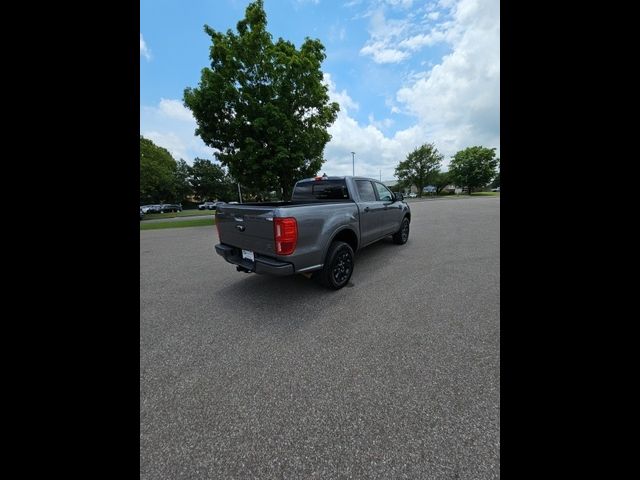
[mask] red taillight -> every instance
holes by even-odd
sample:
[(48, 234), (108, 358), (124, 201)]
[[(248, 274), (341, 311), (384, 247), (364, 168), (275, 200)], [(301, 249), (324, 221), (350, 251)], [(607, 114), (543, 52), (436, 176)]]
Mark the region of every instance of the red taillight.
[(297, 220), (293, 217), (288, 217), (284, 218), (274, 218), (274, 234), (275, 252), (279, 255), (289, 255), (293, 253), (296, 247), (298, 234), (297, 229)]

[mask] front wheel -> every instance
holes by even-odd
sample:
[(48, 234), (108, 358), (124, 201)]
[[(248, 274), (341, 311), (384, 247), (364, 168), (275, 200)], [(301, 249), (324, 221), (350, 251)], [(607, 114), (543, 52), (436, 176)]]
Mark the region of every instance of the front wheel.
[(347, 243), (339, 241), (335, 241), (331, 245), (327, 254), (326, 261), (323, 268), (319, 273), (318, 279), (323, 286), (336, 290), (343, 288), (350, 280), (353, 270), (354, 263), (353, 258), (354, 254), (352, 249)]
[(393, 236), (393, 241), (397, 244), (401, 245), (406, 243), (408, 239), (410, 226), (409, 218), (405, 217), (402, 222), (399, 230)]

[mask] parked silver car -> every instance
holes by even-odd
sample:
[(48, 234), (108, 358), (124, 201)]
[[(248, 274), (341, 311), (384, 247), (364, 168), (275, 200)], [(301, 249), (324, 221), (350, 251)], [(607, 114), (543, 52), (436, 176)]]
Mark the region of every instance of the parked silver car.
[(160, 212), (164, 213), (169, 212), (178, 212), (182, 211), (182, 206), (178, 204), (163, 204), (161, 205), (160, 206)]
[(140, 208), (144, 214), (159, 213), (160, 213), (160, 209), (161, 205), (144, 205)]
[(225, 202), (219, 201), (214, 202), (210, 201), (208, 201), (198, 205), (198, 209), (201, 210), (206, 210), (204, 209), (212, 210), (216, 210), (218, 205), (225, 204)]

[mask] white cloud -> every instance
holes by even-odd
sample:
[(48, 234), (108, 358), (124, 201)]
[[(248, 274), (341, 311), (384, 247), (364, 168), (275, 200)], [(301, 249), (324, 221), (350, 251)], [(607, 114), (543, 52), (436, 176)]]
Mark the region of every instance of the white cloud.
[(195, 120), (190, 110), (184, 106), (182, 102), (178, 100), (166, 99), (162, 98), (160, 102), (159, 107), (160, 112), (170, 118), (195, 123)]
[(440, 12), (436, 11), (430, 13), (429, 14), (428, 12), (427, 17), (432, 20), (436, 20), (439, 18), (440, 14)]
[(380, 121), (376, 121), (374, 115), (369, 113), (368, 118), (369, 124), (374, 126), (379, 129), (386, 128), (392, 126), (394, 122), (393, 119), (387, 118), (384, 119)]
[(409, 53), (391, 48), (385, 48), (385, 44), (382, 42), (376, 42), (362, 48), (360, 52), (363, 55), (371, 55), (376, 63), (382, 64), (387, 63), (397, 63), (409, 57)]
[(148, 47), (147, 46), (142, 34), (141, 32), (140, 34), (140, 56), (144, 56), (147, 60), (151, 60), (151, 53)]
[(435, 30), (427, 34), (418, 34), (414, 36), (407, 38), (399, 43), (399, 47), (410, 49), (408, 50), (414, 51), (418, 50), (424, 46), (431, 46), (438, 43), (445, 41), (447, 38), (447, 32), (439, 30)]
[[(151, 140), (157, 145), (167, 149), (176, 161), (182, 159), (187, 160), (188, 158), (187, 147), (182, 139), (179, 135), (172, 131), (166, 132), (161, 132), (153, 130), (154, 131), (146, 131), (141, 135)], [(191, 163), (191, 161), (187, 163)]]
[(383, 9), (381, 8), (373, 12), (370, 19), (369, 32), (374, 39), (380, 39), (385, 40), (400, 36), (405, 31), (409, 25), (409, 22), (405, 20), (395, 19), (386, 20)]
[(416, 51), (425, 46), (430, 46), (437, 43), (450, 40), (448, 34), (449, 22), (443, 22), (434, 26), (428, 26), (425, 20), (416, 22), (414, 13), (409, 13), (404, 19), (386, 19), (383, 6), (367, 13), (370, 18), (368, 31), (371, 36), (360, 51), (361, 55), (370, 55), (375, 63), (396, 63), (406, 60)]
[(347, 94), (345, 88), (340, 92), (336, 91), (336, 86), (331, 77), (330, 73), (323, 73), (323, 81), (327, 86), (329, 90), (329, 95), (332, 101), (339, 102), (341, 111), (346, 113), (349, 109), (354, 110), (358, 110), (360, 105), (356, 102)]
[[(414, 0), (368, 0), (368, 4), (373, 8), (385, 7), (386, 6), (396, 9), (403, 9), (405, 10), (410, 8), (413, 6)], [(364, 0), (352, 0), (347, 2), (342, 5), (344, 7), (351, 7), (362, 4)]]
[(384, 181), (393, 178), (393, 170), (398, 161), (404, 158), (407, 152), (403, 151), (403, 146), (394, 138), (388, 138), (374, 125), (360, 126), (357, 121), (345, 113), (340, 112), (336, 121), (329, 129), (332, 138), (325, 148), (325, 157), (327, 161), (321, 169), (329, 175), (352, 175), (352, 151), (356, 152), (356, 161), (355, 174), (360, 175), (378, 177), (380, 169)]
[(360, 55), (371, 56), (374, 62), (381, 64), (388, 63), (397, 63), (402, 61), (409, 57), (409, 53), (395, 48), (398, 38), (402, 35), (409, 25), (408, 21), (395, 19), (388, 20), (384, 17), (384, 8), (380, 7), (375, 10), (370, 12), (369, 30), (370, 38), (365, 45), (360, 51)]
[(500, 60), (499, 37), (499, 0), (461, 0), (455, 7), (453, 13), (454, 20), (452, 28), (452, 52), (430, 70), (426, 75), (398, 91), (397, 100), (404, 105), (405, 109), (417, 117), (419, 126), (424, 130), (429, 126), (436, 138), (453, 150), (476, 144), (499, 148)]
[[(396, 165), (412, 150), (423, 143), (432, 142), (445, 157), (442, 167), (447, 168), (452, 155), (459, 150), (474, 145), (481, 145), (490, 148), (496, 147), (499, 156), (500, 141), (499, 114), (500, 97), (499, 0), (460, 0), (451, 11), (451, 20), (443, 26), (413, 40), (415, 35), (407, 38), (406, 49), (411, 48), (411, 42), (426, 42), (430, 35), (441, 32), (443, 39), (451, 44), (451, 53), (445, 56), (440, 63), (408, 77), (406, 85), (397, 92), (396, 98), (385, 102), (392, 113), (405, 112), (415, 117), (415, 124), (388, 137), (379, 129), (387, 125), (370, 116), (368, 125), (363, 126), (350, 116), (348, 108), (340, 112), (336, 121), (329, 129), (332, 137), (325, 150), (326, 163), (322, 168), (328, 175), (351, 175), (351, 151), (356, 151), (356, 174), (377, 177), (381, 168), (383, 180), (391, 179)], [(350, 98), (346, 90), (339, 92), (333, 83), (330, 94), (334, 100), (337, 96)], [(372, 37), (379, 41), (383, 34), (378, 31), (371, 31)]]
[(381, 169), (383, 180), (393, 179), (393, 171), (397, 162), (406, 156), (405, 147), (394, 138), (387, 138), (379, 128), (393, 120), (387, 119), (377, 123), (371, 114), (369, 118), (369, 125), (363, 126), (359, 125), (357, 121), (349, 115), (349, 110), (357, 106), (345, 90), (338, 91), (335, 84), (331, 78), (330, 74), (325, 74), (325, 82), (329, 87), (329, 95), (332, 101), (336, 101), (341, 104), (341, 109), (335, 122), (330, 126), (328, 130), (332, 137), (325, 149), (324, 155), (327, 161), (320, 170), (330, 175), (352, 175), (352, 151), (356, 152), (355, 160), (356, 166), (355, 171), (357, 175), (364, 175), (378, 178)]
[(157, 106), (141, 106), (140, 117), (140, 133), (147, 138), (151, 139), (154, 143), (167, 149), (176, 160), (183, 159), (191, 165), (195, 157), (214, 159), (213, 154), (214, 150), (204, 144), (200, 137), (195, 136), (196, 123), (190, 111), (179, 100), (162, 98)]
[(413, 0), (384, 0), (384, 3), (388, 4), (388, 5), (396, 7), (399, 6), (406, 9), (411, 7), (413, 3)]

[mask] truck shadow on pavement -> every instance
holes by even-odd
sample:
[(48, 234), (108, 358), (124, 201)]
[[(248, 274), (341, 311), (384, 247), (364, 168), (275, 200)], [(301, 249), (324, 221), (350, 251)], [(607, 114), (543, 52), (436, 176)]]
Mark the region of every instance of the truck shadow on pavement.
[(380, 264), (391, 260), (397, 247), (390, 238), (375, 243), (356, 253), (354, 273), (349, 283), (342, 290), (334, 291), (323, 287), (317, 280), (298, 274), (282, 277), (266, 275), (238, 273), (238, 281), (219, 290), (225, 300), (237, 301), (246, 304), (262, 305), (266, 303), (283, 306), (288, 304), (297, 305), (304, 301), (319, 298), (323, 301), (333, 294), (337, 294), (346, 289), (357, 286), (357, 277), (360, 272), (374, 272)]
[(281, 277), (265, 275), (238, 273), (237, 279), (216, 290), (216, 297), (224, 300), (225, 304), (232, 305), (235, 313), (234, 318), (260, 328), (267, 326), (289, 329), (297, 329), (310, 322), (318, 321), (319, 316), (325, 317), (333, 315), (341, 319), (345, 307), (354, 295), (367, 295), (366, 291), (358, 288), (359, 278), (366, 279), (366, 283), (370, 285), (371, 281), (384, 281), (385, 279), (379, 272), (380, 266), (390, 262), (397, 253), (398, 246), (393, 243), (391, 239), (384, 239), (356, 253), (354, 273), (348, 285), (336, 291), (325, 288), (318, 281), (299, 275)]

